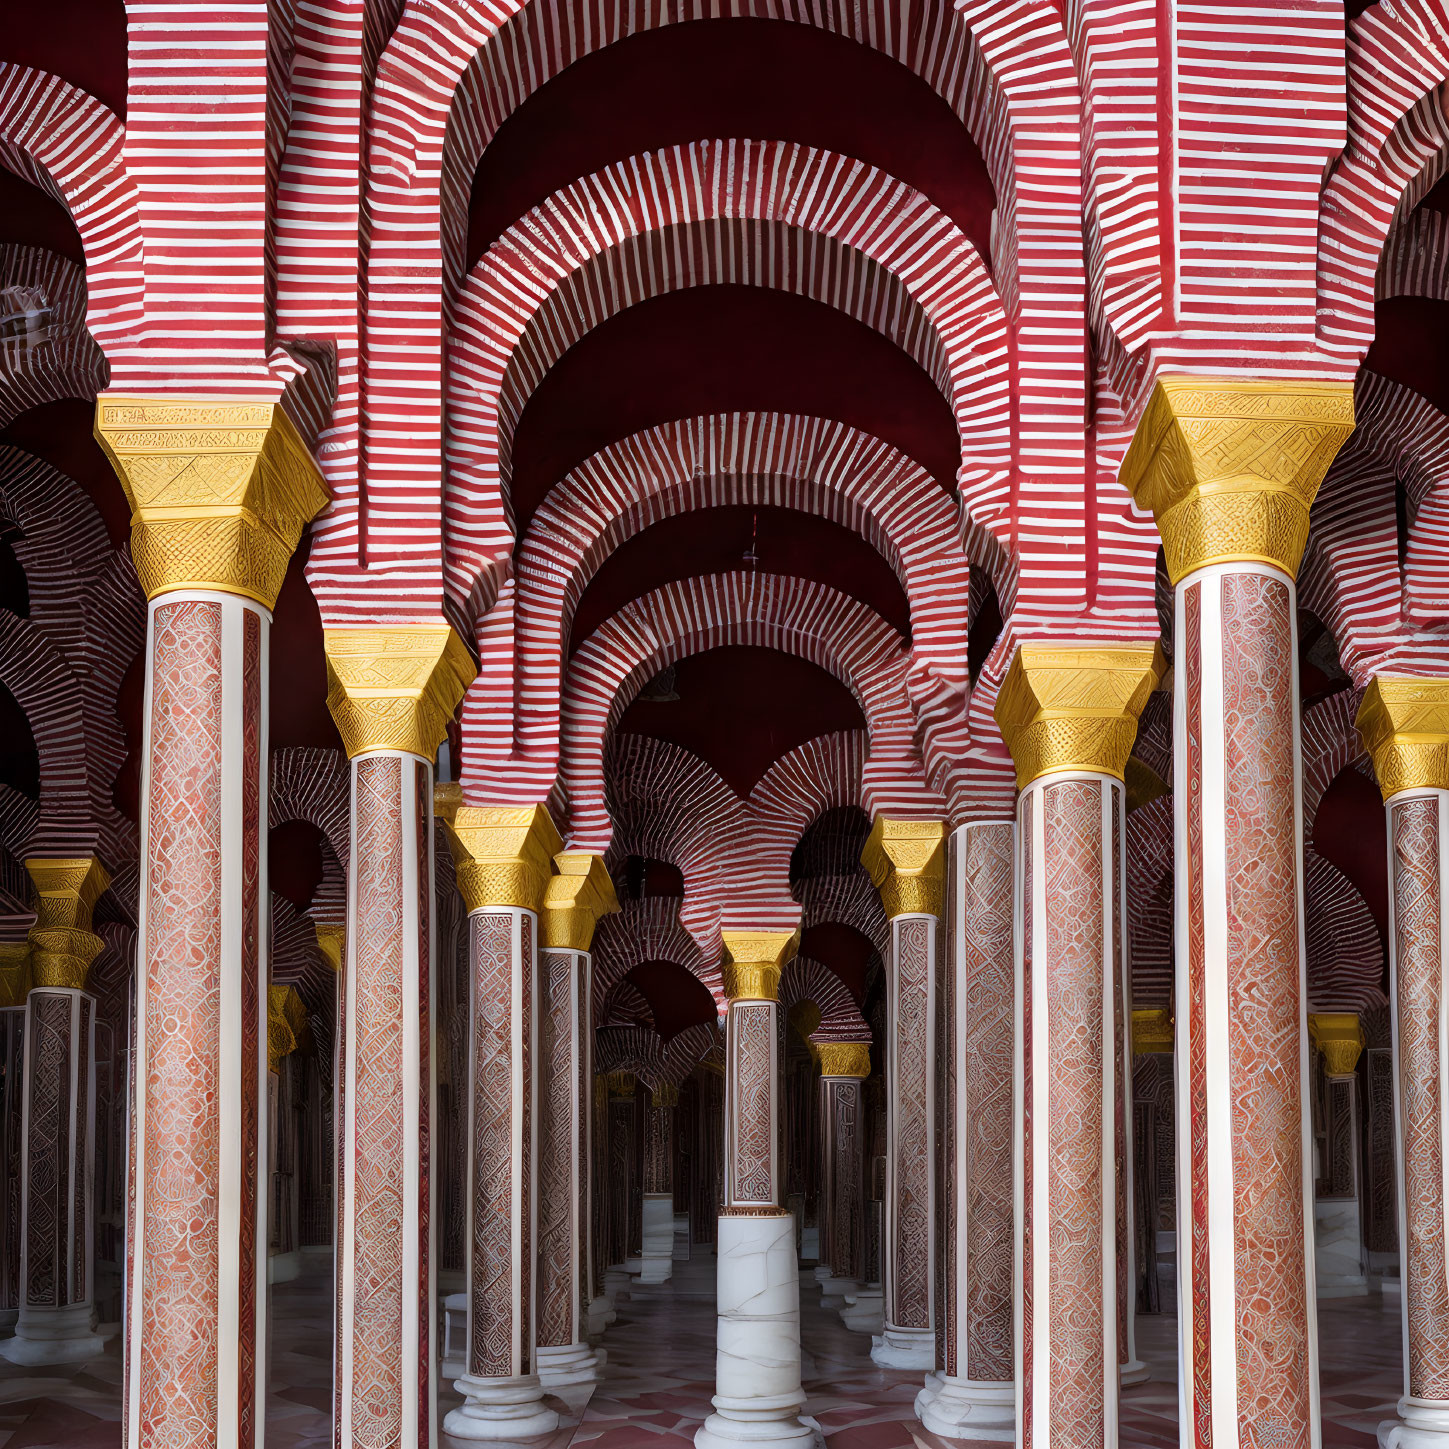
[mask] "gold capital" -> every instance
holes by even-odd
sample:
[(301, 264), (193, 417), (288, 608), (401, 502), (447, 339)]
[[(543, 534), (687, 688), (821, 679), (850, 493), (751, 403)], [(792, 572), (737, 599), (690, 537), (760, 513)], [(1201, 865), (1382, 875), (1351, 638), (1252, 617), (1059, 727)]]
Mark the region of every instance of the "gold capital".
[(1205, 564), (1256, 561), (1274, 566), (1295, 578), (1308, 533), (1310, 507), (1326, 471), (1355, 426), (1351, 382), (1265, 380), (1167, 375), (1159, 378), (1122, 465), (1119, 480), (1139, 506), (1154, 513), (1163, 542), (1168, 571), (1174, 583)]
[(27, 858), (24, 864), (36, 891), (36, 920), (29, 933), (32, 985), (82, 990), (91, 963), (104, 947), (104, 940), (91, 929), (94, 905), (111, 881), (106, 871), (96, 857), (69, 858)]
[(338, 973), (342, 969), (343, 955), (345, 944), (346, 929), (344, 924), (321, 921), (315, 921), (314, 926), (319, 949), (333, 971)]
[(679, 1087), (671, 1084), (663, 1084), (652, 1090), (652, 1107), (665, 1109), (677, 1107), (680, 1095)]
[(1174, 1024), (1170, 1011), (1166, 1008), (1133, 1008), (1131, 1015), (1131, 1047), (1134, 1055), (1153, 1053), (1172, 1053), (1174, 1049)]
[(1138, 717), (1162, 677), (1165, 665), (1160, 644), (1147, 642), (1094, 645), (1021, 644), (996, 699), (994, 714), (1014, 761), (1019, 789), (1045, 774), (1065, 772), (1109, 774), (1121, 780), (1135, 739)]
[(629, 1072), (612, 1072), (605, 1074), (604, 1078), (609, 1094), (616, 1098), (626, 1099), (634, 1096), (636, 1083), (634, 1074)]
[(350, 758), (369, 751), (388, 750), (414, 754), (430, 761), (436, 756), (450, 719), (477, 672), (471, 655), (459, 635), (448, 624), (398, 625), (325, 629), (324, 638), (328, 672), (328, 704)]
[(211, 589), (246, 596), (272, 608), (303, 528), (328, 503), (328, 492), (310, 451), (279, 404), (262, 400), (135, 397), (102, 394), (98, 399), (94, 434), (119, 477), (132, 510), (132, 558), (148, 599), (179, 589)]
[(777, 1000), (782, 971), (799, 949), (800, 930), (726, 930), (722, 932), (724, 951), (722, 971), (725, 994), (729, 1000)]
[(1376, 777), (1385, 800), (1402, 791), (1423, 788), (1449, 789), (1449, 680), (1386, 675), (1375, 676), (1362, 697), (1356, 720), (1356, 726), (1373, 761)]
[(306, 1008), (295, 988), (289, 985), (268, 985), (268, 1049), (269, 1071), (276, 1072), (282, 1059), (304, 1044), (309, 1035)]
[(543, 945), (560, 950), (589, 951), (599, 918), (619, 910), (615, 887), (601, 855), (586, 852), (566, 851), (554, 855), (555, 874), (546, 883), (541, 921)]
[(1323, 1055), (1326, 1072), (1331, 1076), (1347, 1076), (1353, 1074), (1363, 1047), (1363, 1039), (1359, 1017), (1353, 1013), (1312, 1013), (1307, 1018), (1312, 1045)]
[(880, 895), (886, 915), (890, 918), (905, 914), (943, 915), (944, 905), (946, 827), (943, 821), (901, 820), (878, 816), (862, 849), (861, 860)]
[(540, 805), (513, 807), (486, 806), (480, 807), (459, 806), (449, 826), (449, 840), (454, 860), (458, 887), (469, 912), (493, 908), (515, 907), (539, 913), (551, 875), (554, 856), (561, 852), (562, 842), (545, 808)]
[(870, 1076), (870, 1047), (868, 1042), (824, 1042), (819, 1045), (819, 1063), (821, 1075), (825, 1077), (848, 1077), (863, 1080)]
[(23, 1008), (31, 985), (30, 970), (31, 947), (28, 941), (0, 942), (0, 1008)]

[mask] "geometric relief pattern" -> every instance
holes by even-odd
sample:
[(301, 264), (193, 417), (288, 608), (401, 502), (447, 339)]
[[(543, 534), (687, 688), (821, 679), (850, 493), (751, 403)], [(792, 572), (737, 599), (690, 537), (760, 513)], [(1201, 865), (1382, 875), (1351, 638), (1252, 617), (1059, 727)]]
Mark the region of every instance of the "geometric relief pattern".
[(68, 1241), (70, 1141), (73, 1106), (71, 1099), (72, 1010), (70, 996), (34, 989), (29, 996), (30, 1039), (26, 1087), (29, 1093), (28, 1178), (26, 1212), (26, 1266), (25, 1303), (55, 1309), (67, 1304), (65, 1248)]
[(894, 1121), (894, 1186), (891, 1297), (886, 1322), (897, 1328), (931, 1329), (932, 1256), (931, 1243), (933, 1141), (931, 1131), (930, 1097), (933, 1085), (928, 1076), (928, 1049), (933, 1028), (930, 1010), (934, 922), (919, 916), (904, 916), (893, 921), (893, 967), (896, 975), (895, 1080), (890, 1084)]
[(1443, 1136), (1445, 1062), (1441, 1059), (1439, 1022), (1443, 1008), (1442, 923), (1440, 889), (1439, 797), (1399, 800), (1392, 809), (1392, 853), (1400, 1096), (1406, 1237), (1403, 1270), (1408, 1333), (1407, 1380), (1411, 1396), (1438, 1400), (1449, 1399), (1449, 1265), (1446, 1261)]
[(731, 1132), (733, 1180), (728, 1201), (733, 1204), (779, 1205), (774, 1174), (776, 1152), (774, 1098), (777, 1087), (774, 1079), (778, 1006), (772, 1002), (732, 1003), (726, 1023), (731, 1036), (729, 1056), (732, 1072)]
[(1032, 1064), (1033, 1078), (1040, 1070), (1048, 1075), (1046, 1135), (1047, 1223), (1032, 1225), (1050, 1253), (1049, 1365), (1053, 1439), (1080, 1446), (1104, 1444), (1106, 1431), (1105, 1385), (1117, 1344), (1107, 1342), (1102, 1286), (1109, 1225), (1103, 1221), (1103, 1173), (1112, 1170), (1103, 1153), (1105, 1052), (1112, 1050), (1111, 1024), (1104, 1020), (1104, 888), (1103, 783), (1071, 779), (1042, 788), (1045, 955), (1046, 1061)]
[(25, 1018), (24, 1008), (0, 1009), (0, 1309), (18, 1309), (20, 1295), (19, 1272), (21, 1208), (20, 1196), (21, 1180), (22, 1071)]
[(1238, 1418), (1242, 1443), (1297, 1449), (1311, 1440), (1306, 1262), (1304, 1238), (1300, 1068), (1301, 1018), (1296, 829), (1292, 597), (1286, 582), (1254, 572), (1222, 575), (1222, 705), (1229, 1042), (1236, 1282)]
[(837, 1078), (823, 1080), (825, 1128), (822, 1156), (823, 1163), (822, 1190), (828, 1194), (828, 1261), (833, 1276), (857, 1281), (862, 1271), (863, 1207), (863, 1141), (861, 1115), (861, 1083), (855, 1079)]
[(579, 1210), (574, 1186), (576, 1120), (580, 1103), (574, 1036), (573, 986), (577, 973), (574, 953), (544, 950), (540, 956), (539, 1078), (542, 1113), (539, 1125), (538, 1196), (539, 1285), (538, 1342), (542, 1347), (573, 1344), (577, 1336), (573, 1313), (576, 1268), (575, 1231)]
[(673, 1194), (676, 1108), (651, 1104), (645, 1110), (644, 1177), (643, 1189), (646, 1194)]

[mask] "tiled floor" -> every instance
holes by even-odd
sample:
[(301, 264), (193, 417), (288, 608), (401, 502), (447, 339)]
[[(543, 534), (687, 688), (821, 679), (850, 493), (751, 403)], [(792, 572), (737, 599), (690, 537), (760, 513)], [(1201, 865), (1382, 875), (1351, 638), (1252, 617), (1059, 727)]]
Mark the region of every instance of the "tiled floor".
[[(578, 1420), (577, 1404), (563, 1432), (534, 1449), (562, 1449), (568, 1442), (591, 1449), (685, 1449), (709, 1409), (714, 1357), (713, 1259), (677, 1265), (676, 1281), (659, 1288), (639, 1290), (618, 1305), (618, 1320), (605, 1335), (607, 1374)], [(835, 1315), (819, 1307), (819, 1290), (808, 1272), (802, 1279), (803, 1377), (808, 1396), (806, 1411), (818, 1421), (830, 1449), (907, 1449), (940, 1443), (923, 1434), (911, 1413), (920, 1375), (880, 1371), (868, 1359), (869, 1339), (846, 1330)], [(1400, 1391), (1400, 1324), (1397, 1298), (1324, 1301), (1319, 1308), (1323, 1369), (1324, 1449), (1373, 1449), (1377, 1422), (1390, 1414)], [(89, 1364), (29, 1371), (0, 1362), (0, 1449), (120, 1449), (120, 1359), (114, 1339), (107, 1354)], [(320, 1270), (274, 1290), (267, 1449), (322, 1449), (330, 1444), (331, 1282)], [(1153, 1368), (1153, 1380), (1124, 1394), (1121, 1443), (1134, 1449), (1176, 1449), (1175, 1323), (1160, 1318), (1139, 1320), (1139, 1350)], [(458, 1401), (447, 1385), (443, 1409)]]

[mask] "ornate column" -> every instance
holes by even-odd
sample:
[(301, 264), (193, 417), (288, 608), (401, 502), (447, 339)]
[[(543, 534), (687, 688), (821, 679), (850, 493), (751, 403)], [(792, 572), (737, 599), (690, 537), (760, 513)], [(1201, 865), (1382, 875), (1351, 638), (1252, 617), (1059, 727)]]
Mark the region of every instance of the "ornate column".
[(1369, 1287), (1363, 1230), (1360, 1161), (1362, 1138), (1357, 1067), (1363, 1048), (1363, 1033), (1357, 1013), (1311, 1013), (1307, 1019), (1312, 1052), (1323, 1061), (1322, 1127), (1323, 1139), (1315, 1172), (1314, 1224), (1316, 1296), (1320, 1298), (1367, 1295)]
[(88, 968), (104, 944), (91, 928), (93, 906), (110, 879), (96, 858), (28, 858), (25, 863), (36, 894), (36, 918), (29, 934), (30, 987), (25, 1006), (20, 1152), (19, 1295), (15, 1337), (0, 1343), (0, 1356), (20, 1365), (78, 1362), (101, 1353), (105, 1341), (94, 1334), (93, 1271), (94, 1210), (92, 1184), (95, 1147), (95, 999), (84, 991)]
[(933, 1394), (928, 1386), (916, 1403), (924, 1427), (949, 1438), (1008, 1442), (1015, 1438), (1013, 1254), (1015, 1241), (1013, 1161), (1015, 1045), (1015, 969), (1012, 907), (1015, 829), (1012, 821), (987, 821), (965, 825), (951, 835), (947, 882), (948, 1068), (944, 1075), (943, 1126), (946, 1219), (939, 1237), (945, 1260), (941, 1376)]
[(945, 877), (945, 825), (935, 821), (903, 821), (877, 817), (861, 857), (880, 895), (891, 929), (890, 959), (887, 965), (887, 1140), (883, 1255), (884, 1329), (873, 1345), (872, 1359), (883, 1367), (932, 1370), (936, 1351), (934, 1306), (936, 1268), (934, 1218), (936, 1137), (936, 986)]
[(147, 637), (133, 1110), (126, 1288), (125, 1440), (132, 1447), (163, 1442), (170, 1449), (234, 1449), (262, 1445), (266, 1317), (265, 1224), (260, 1176), (266, 1063), (268, 668), (269, 615), (302, 529), (328, 500), (317, 466), (280, 406), (270, 402), (100, 396), (95, 429), (132, 506), (131, 554), (149, 603)]
[(1449, 972), (1444, 915), (1449, 858), (1449, 681), (1380, 675), (1369, 685), (1359, 710), (1358, 727), (1373, 760), (1387, 815), (1391, 958), (1390, 991), (1394, 1030), (1394, 1053), (1405, 1381), (1398, 1417), (1379, 1426), (1379, 1443), (1389, 1449), (1445, 1449), (1449, 1444), (1449, 1204), (1445, 1194), (1449, 1164), (1449, 1061), (1445, 1061), (1449, 1018)]
[(863, 1082), (870, 1076), (870, 1042), (824, 1042), (819, 1046), (822, 1175), (819, 1195), (822, 1225), (821, 1251), (827, 1275), (820, 1280), (826, 1296), (840, 1305), (846, 1294), (858, 1291), (863, 1270), (865, 1173), (864, 1164)]
[(663, 1283), (671, 1278), (674, 1236), (673, 1209), (673, 1174), (675, 1119), (679, 1096), (678, 1088), (671, 1084), (662, 1084), (653, 1090), (645, 1110), (644, 1131), (642, 1222), (643, 1267), (640, 1276), (640, 1283)]
[(555, 873), (546, 884), (541, 925), (544, 947), (540, 962), (539, 1060), (538, 1229), (538, 1372), (544, 1387), (591, 1383), (597, 1378), (599, 1360), (585, 1341), (584, 1313), (591, 1295), (591, 1197), (589, 1140), (593, 1096), (590, 949), (598, 918), (618, 908), (613, 885), (601, 855), (565, 851), (554, 858)]
[(725, 988), (728, 999), (726, 1034), (724, 1203), (718, 1222), (718, 1329), (715, 1409), (695, 1436), (696, 1449), (726, 1449), (739, 1445), (788, 1445), (803, 1449), (815, 1442), (815, 1431), (798, 1418), (804, 1398), (800, 1377), (798, 1264), (793, 1216), (781, 1207), (783, 1188), (780, 1154), (781, 1024), (778, 990), (781, 971), (798, 947), (798, 934), (779, 930), (723, 931)]
[(1071, 1445), (1071, 1449), (1114, 1449), (1118, 1441), (1118, 1188), (1119, 1038), (1123, 1031), (1125, 795), (1122, 778), (1140, 714), (1165, 667), (1157, 645), (1125, 643), (1110, 645), (1020, 645), (997, 699), (995, 714), (1016, 766), (1018, 789), (1018, 930), (1016, 999), (1022, 1216), (1017, 1248), (1020, 1309), (1018, 1437), (1023, 1444)]
[[(610, 1243), (612, 1235), (609, 1180), (607, 1175), (610, 1158), (608, 1078), (601, 1074), (593, 1076), (586, 1158), (590, 1182), (589, 1225), (589, 1276), (586, 1288), (587, 1308), (587, 1333), (594, 1338), (618, 1318), (614, 1303), (615, 1285), (608, 1280)], [(593, 1050), (593, 1028), (590, 1020), (585, 1050), (592, 1070)]]
[(466, 1374), (455, 1384), (467, 1403), (446, 1415), (445, 1432), (458, 1438), (514, 1440), (551, 1432), (558, 1425), (558, 1413), (546, 1405), (536, 1362), (539, 1252), (538, 1163), (541, 1105), (539, 1061), (539, 916), (561, 841), (544, 807), (459, 807), (451, 822), (450, 835), (459, 888), (469, 913), (470, 1020), (467, 1221), (469, 1311)]
[(635, 1079), (631, 1073), (617, 1072), (607, 1075), (607, 1156), (605, 1175), (608, 1204), (606, 1216), (609, 1229), (606, 1280), (611, 1298), (628, 1297), (629, 1281), (627, 1262), (631, 1229), (630, 1220), (633, 1183), (637, 1175)]
[(1176, 594), (1174, 796), (1178, 818), (1175, 899), (1179, 1226), (1179, 1327), (1182, 1433), (1220, 1449), (1251, 1449), (1266, 1442), (1297, 1449), (1318, 1444), (1318, 1371), (1312, 1228), (1302, 896), (1301, 764), (1295, 583), (1313, 495), (1353, 424), (1351, 384), (1164, 377), (1159, 380), (1122, 467), (1121, 482), (1157, 520)]
[(0, 1330), (11, 1331), (18, 1318), (20, 1289), (22, 1093), (26, 1000), (30, 984), (28, 941), (0, 942)]
[(334, 1357), (335, 1421), (340, 1442), (382, 1449), (425, 1449), (434, 1442), (436, 1299), (431, 1241), (434, 1216), (430, 1133), (435, 1111), (432, 760), (473, 672), (471, 657), (457, 635), (446, 625), (393, 626), (326, 630), (330, 706), (351, 762), (351, 839), (345, 969), (339, 982), (339, 1092), (335, 1116), (341, 1169), (337, 1252), (338, 1334)]

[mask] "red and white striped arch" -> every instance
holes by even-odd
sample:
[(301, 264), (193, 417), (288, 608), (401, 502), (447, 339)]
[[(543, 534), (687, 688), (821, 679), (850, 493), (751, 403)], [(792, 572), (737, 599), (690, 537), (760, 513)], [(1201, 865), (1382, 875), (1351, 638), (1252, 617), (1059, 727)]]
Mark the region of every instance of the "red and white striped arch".
[(603, 1006), (617, 986), (636, 966), (649, 961), (669, 961), (695, 976), (707, 987), (717, 1002), (723, 1002), (723, 985), (717, 955), (705, 953), (681, 920), (681, 901), (679, 897), (653, 896), (622, 902), (619, 911), (600, 919), (593, 942), (593, 996), (595, 1015), (601, 1019)]
[(104, 384), (107, 367), (99, 346), (86, 328), (86, 290), (84, 269), (41, 247), (0, 244), (0, 290), (14, 287), (32, 289), (44, 298), (46, 316), (39, 336), (18, 332), (0, 339), (0, 429), (29, 408), (63, 398), (91, 398)]
[(820, 1013), (820, 1022), (808, 1039), (815, 1044), (844, 1041), (872, 1041), (872, 1034), (851, 994), (834, 972), (817, 960), (797, 954), (786, 966), (782, 974), (779, 991), (780, 1004), (787, 1009), (804, 1002), (814, 1005)]
[(876, 890), (863, 868), (849, 874), (815, 876), (800, 883), (796, 892), (802, 908), (802, 932), (818, 925), (832, 923), (851, 927), (870, 941), (879, 960), (884, 961), (889, 949), (889, 925)]
[(897, 572), (911, 609), (912, 673), (964, 693), (969, 569), (959, 544), (956, 510), (923, 468), (882, 441), (840, 423), (797, 415), (748, 412), (680, 420), (641, 432), (603, 449), (573, 471), (543, 502), (518, 547), (513, 586), (480, 633), (480, 676), (465, 705), (464, 722), (483, 794), (533, 773), (550, 782), (557, 767), (560, 677), (576, 606), (601, 563), (623, 542), (664, 518), (711, 507), (750, 504), (794, 509), (837, 522), (863, 536)]

